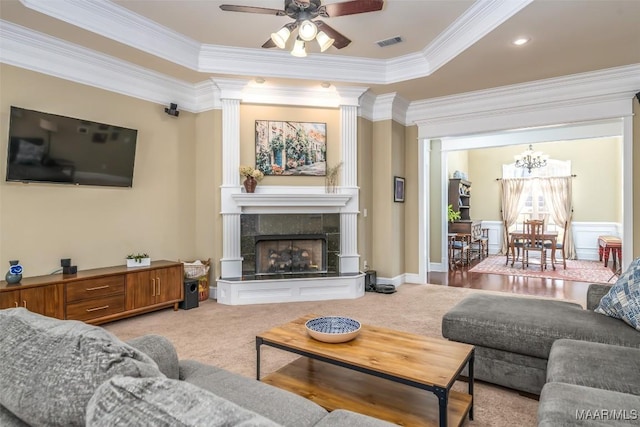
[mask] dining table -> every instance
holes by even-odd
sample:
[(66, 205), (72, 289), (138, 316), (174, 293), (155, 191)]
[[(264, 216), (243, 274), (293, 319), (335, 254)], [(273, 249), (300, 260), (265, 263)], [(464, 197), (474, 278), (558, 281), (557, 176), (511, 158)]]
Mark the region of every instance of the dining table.
[[(515, 242), (520, 239), (526, 239), (530, 234), (522, 230), (515, 230), (510, 232), (509, 233), (509, 247), (507, 253), (507, 262), (508, 264), (509, 249), (511, 252), (511, 266), (514, 267), (515, 257)], [(540, 235), (544, 243), (551, 242), (551, 262), (553, 270), (557, 269), (555, 268), (555, 256), (557, 244), (558, 235), (558, 231), (545, 230)]]

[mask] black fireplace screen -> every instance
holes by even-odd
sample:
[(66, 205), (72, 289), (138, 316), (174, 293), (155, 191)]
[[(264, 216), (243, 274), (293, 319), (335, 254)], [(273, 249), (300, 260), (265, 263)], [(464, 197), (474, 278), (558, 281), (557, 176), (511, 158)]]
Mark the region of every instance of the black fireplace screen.
[(321, 273), (327, 271), (327, 239), (325, 235), (277, 235), (273, 236), (256, 236), (256, 274), (261, 275), (292, 273), (298, 274), (311, 273)]

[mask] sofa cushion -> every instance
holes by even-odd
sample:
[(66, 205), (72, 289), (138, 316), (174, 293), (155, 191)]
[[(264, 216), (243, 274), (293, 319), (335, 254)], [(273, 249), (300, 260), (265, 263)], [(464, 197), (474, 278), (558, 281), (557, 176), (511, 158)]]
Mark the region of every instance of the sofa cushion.
[(162, 376), (155, 363), (147, 356), (122, 342), (105, 330), (79, 321), (66, 321), (47, 317), (32, 313), (23, 308), (0, 309), (0, 404), (28, 424), (38, 426), (75, 426), (84, 425), (86, 405), (97, 387), (112, 376), (120, 374), (139, 377)]
[(605, 296), (601, 300), (595, 312), (609, 316), (617, 319), (621, 319), (628, 324), (640, 331), (640, 258), (636, 258), (629, 266), (627, 270), (623, 273)]
[(176, 427), (199, 426), (276, 427), (278, 424), (211, 393), (185, 382), (166, 378), (137, 378), (117, 376), (108, 380), (98, 388), (88, 404), (86, 422), (87, 427), (135, 426)]
[(561, 339), (555, 342), (552, 347), (549, 358), (547, 369), (547, 382), (560, 382), (591, 387), (620, 392), (640, 395), (640, 349), (581, 341)]
[(547, 383), (543, 388), (540, 398), (538, 409), (538, 427), (577, 426), (583, 427), (588, 426), (637, 426), (640, 419), (640, 396), (563, 383)]
[(558, 339), (566, 338), (606, 343), (631, 347), (640, 347), (640, 333), (623, 322), (582, 309), (580, 305), (569, 302), (545, 299), (484, 294), (474, 294), (465, 298), (445, 314), (442, 321), (442, 333), (444, 337), (456, 341), (547, 359), (553, 342)]
[(326, 410), (313, 402), (295, 394), (238, 374), (213, 366), (190, 360), (181, 360), (180, 365), (180, 379), (193, 384), (211, 392), (221, 397), (264, 416), (282, 425), (292, 427), (305, 427), (314, 425), (327, 414)]
[(179, 364), (177, 352), (171, 341), (165, 337), (160, 335), (149, 334), (129, 340), (127, 344), (142, 352), (154, 360), (163, 374), (172, 379), (179, 379)]
[(25, 423), (8, 410), (4, 406), (0, 405), (0, 426), (5, 427), (29, 427), (29, 425)]

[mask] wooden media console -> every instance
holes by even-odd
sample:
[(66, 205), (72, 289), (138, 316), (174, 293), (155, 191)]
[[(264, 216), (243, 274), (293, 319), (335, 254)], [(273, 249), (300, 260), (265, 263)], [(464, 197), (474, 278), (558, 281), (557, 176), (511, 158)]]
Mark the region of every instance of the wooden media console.
[(153, 261), (149, 267), (128, 268), (124, 265), (80, 271), (73, 275), (58, 274), (23, 278), (19, 284), (9, 284), (5, 281), (0, 281), (0, 309), (18, 307), (23, 307), (33, 312), (61, 319), (81, 320), (93, 324), (100, 324), (172, 306), (177, 311), (179, 302), (184, 299), (183, 273), (183, 263), (168, 261)]

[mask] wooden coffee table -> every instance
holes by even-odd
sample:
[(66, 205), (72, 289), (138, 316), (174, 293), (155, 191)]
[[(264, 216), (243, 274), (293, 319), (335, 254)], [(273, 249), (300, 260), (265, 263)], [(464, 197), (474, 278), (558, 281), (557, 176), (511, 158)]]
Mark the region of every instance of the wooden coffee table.
[[(293, 392), (317, 403), (328, 410), (347, 409), (406, 426), (424, 426), (429, 425), (460, 426), (469, 413), (469, 419), (473, 419), (473, 373), (474, 347), (466, 344), (422, 336), (375, 326), (363, 325), (357, 338), (349, 342), (337, 344), (323, 343), (308, 336), (304, 323), (317, 315), (308, 315), (256, 335), (257, 365), (257, 379), (283, 389)], [(260, 349), (263, 344), (303, 356), (272, 373), (260, 379)], [(463, 369), (468, 364), (468, 394), (455, 391), (451, 388)]]

